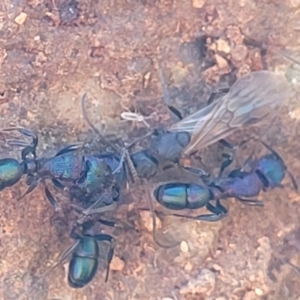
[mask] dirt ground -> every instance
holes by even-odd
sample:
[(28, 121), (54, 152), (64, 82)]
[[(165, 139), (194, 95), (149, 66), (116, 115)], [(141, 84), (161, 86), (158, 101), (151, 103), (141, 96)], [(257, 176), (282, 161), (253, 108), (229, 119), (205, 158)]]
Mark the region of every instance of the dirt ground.
[[(88, 97), (88, 114), (97, 128), (106, 134), (128, 141), (151, 130), (143, 123), (125, 121), (119, 116), (128, 109), (144, 115), (151, 129), (177, 121), (166, 109), (166, 102), (176, 107), (185, 116), (203, 106), (212, 91), (221, 87), (229, 87), (238, 78), (251, 71), (264, 69), (285, 72), (291, 83), (291, 100), (271, 125), (255, 130), (247, 128), (230, 137), (229, 141), (236, 142), (258, 133), (282, 155), (290, 171), (299, 183), (300, 177), (300, 130), (299, 126), (300, 108), (298, 93), (300, 78), (299, 66), (277, 54), (276, 49), (299, 60), (299, 28), (300, 1), (294, 0), (234, 1), (228, 0), (126, 0), (105, 1), (95, 0), (3, 0), (0, 4), (0, 129), (17, 125), (32, 129), (39, 135), (38, 155), (52, 155), (65, 145), (80, 141), (85, 142), (87, 152), (101, 149), (97, 135), (91, 131), (82, 116), (80, 99), (85, 92)], [(114, 229), (103, 227), (97, 228), (116, 237), (116, 252), (108, 283), (104, 284), (106, 248), (104, 246), (98, 273), (90, 285), (78, 291), (69, 287), (66, 278), (67, 263), (58, 266), (46, 276), (42, 276), (55, 262), (60, 254), (72, 243), (69, 234), (73, 216), (66, 211), (55, 212), (46, 201), (40, 187), (19, 202), (15, 200), (26, 188), (23, 181), (0, 193), (0, 299), (13, 300), (23, 295), (22, 299), (55, 300), (149, 299), (154, 300), (205, 299), (209, 300), (300, 299), (300, 277), (294, 268), (284, 263), (285, 259), (300, 267), (300, 196), (291, 188), (291, 182), (287, 176), (284, 188), (262, 194), (259, 198), (265, 202), (265, 208), (247, 207), (231, 199), (225, 204), (231, 211), (225, 220), (212, 224), (189, 222), (173, 218), (162, 219), (164, 225), (183, 242), (170, 250), (156, 246), (148, 229), (150, 216), (138, 209), (146, 206), (143, 188), (135, 188), (122, 197), (120, 205), (112, 217), (124, 224), (123, 228)], [(213, 171), (218, 169), (221, 147), (214, 144), (202, 153), (206, 165)], [(0, 157), (20, 158), (19, 150), (5, 145), (6, 136), (1, 136)], [(158, 71), (159, 63), (171, 98), (164, 97)], [(67, 196), (57, 193), (62, 203), (68, 204)], [(249, 149), (258, 146), (250, 143)]]

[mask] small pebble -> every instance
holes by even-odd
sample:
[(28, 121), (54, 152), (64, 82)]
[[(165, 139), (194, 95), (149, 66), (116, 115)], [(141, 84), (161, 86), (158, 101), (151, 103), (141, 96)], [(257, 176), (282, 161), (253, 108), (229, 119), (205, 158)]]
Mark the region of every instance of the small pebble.
[[(140, 215), (144, 225), (149, 232), (152, 232), (153, 230), (153, 224), (152, 215), (150, 211), (140, 211)], [(161, 228), (161, 223), (160, 219), (156, 217), (156, 227), (157, 229)]]
[(223, 52), (227, 54), (230, 53), (231, 49), (228, 42), (227, 41), (223, 39), (220, 39), (216, 41), (216, 45), (217, 49), (219, 52)]
[(23, 25), (27, 18), (27, 14), (23, 12), (22, 12), (14, 19), (15, 23), (17, 23), (19, 25)]
[(125, 265), (125, 262), (123, 260), (116, 256), (114, 256), (112, 260), (110, 265), (110, 269), (114, 271), (118, 271), (120, 272), (124, 269)]
[(188, 261), (189, 262), (186, 262), (184, 266), (184, 270), (189, 273), (189, 271), (190, 273), (193, 267), (193, 264), (192, 263)]
[(213, 264), (213, 268), (214, 270), (219, 272), (222, 271), (223, 271), (223, 269), (220, 265), (216, 264)]
[(245, 7), (247, 3), (247, 1), (245, 0), (240, 0), (239, 3), (240, 8), (241, 7)]
[(296, 8), (300, 6), (300, 1), (298, 0), (290, 0), (289, 3), (290, 1), (290, 6), (294, 8)]
[(201, 8), (205, 5), (206, 1), (207, 0), (192, 0), (192, 6), (195, 8)]
[(228, 63), (226, 59), (225, 59), (221, 56), (217, 54), (215, 54), (215, 56), (216, 62), (219, 68), (222, 69), (227, 67), (228, 65)]
[(255, 290), (255, 294), (258, 296), (262, 296), (263, 295), (263, 291), (261, 289), (257, 288)]
[(182, 241), (180, 245), (180, 248), (181, 252), (186, 253), (190, 250), (189, 249), (188, 245), (186, 241)]

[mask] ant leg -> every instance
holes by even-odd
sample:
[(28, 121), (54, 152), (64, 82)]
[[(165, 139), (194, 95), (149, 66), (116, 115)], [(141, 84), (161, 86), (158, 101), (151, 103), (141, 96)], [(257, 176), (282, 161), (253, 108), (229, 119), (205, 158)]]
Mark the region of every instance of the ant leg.
[(82, 224), (86, 221), (87, 217), (88, 217), (94, 214), (100, 214), (108, 211), (112, 211), (116, 209), (117, 205), (117, 204), (114, 200), (112, 204), (106, 205), (96, 208), (97, 205), (104, 200), (107, 195), (103, 194), (102, 194), (97, 201), (96, 201), (90, 206), (86, 209), (85, 209), (80, 206), (73, 204), (71, 204), (69, 205), (82, 214), (83, 214), (82, 218), (81, 218), (77, 220), (77, 224)]
[(71, 232), (70, 235), (71, 238), (76, 240), (76, 242), (61, 253), (61, 254), (57, 260), (57, 261), (49, 270), (44, 273), (42, 277), (46, 276), (49, 273), (57, 266), (70, 256), (74, 251), (79, 244), (80, 242), (81, 236), (74, 231), (76, 231), (76, 227), (73, 227)]
[(298, 191), (298, 189), (299, 191), (298, 186), (294, 177), (292, 173), (288, 170), (287, 169), (287, 174), (288, 174), (292, 182), (293, 187), (295, 191)]
[(130, 156), (128, 150), (125, 150), (125, 161), (127, 162), (128, 168), (131, 174), (133, 182), (139, 182), (139, 179), (136, 169)]
[(94, 203), (87, 209), (82, 211), (82, 212), (85, 216), (93, 214), (104, 213), (102, 212), (112, 211), (116, 209), (118, 203), (114, 202), (112, 204), (104, 206), (104, 207), (97, 208), (93, 208), (103, 199), (100, 199)]
[(55, 156), (59, 156), (65, 154), (79, 149), (83, 147), (83, 143), (76, 143), (78, 144), (73, 144), (65, 147), (58, 151)]
[(224, 153), (223, 152), (222, 157), (226, 159), (222, 162), (218, 176), (219, 179), (222, 175), (225, 169), (232, 164), (233, 160), (233, 159), (232, 155)]
[(53, 179), (51, 180), (54, 186), (62, 190), (66, 189), (65, 188), (65, 186), (60, 182), (56, 179)]
[(53, 206), (55, 210), (56, 211), (60, 210), (60, 207), (55, 199), (51, 193), (48, 188), (44, 183), (43, 186), (44, 184), (44, 189), (45, 195), (47, 199), (51, 206)]
[(222, 88), (217, 90), (212, 92), (207, 101), (207, 105), (210, 105), (215, 99), (218, 94), (223, 93), (228, 93), (230, 89), (228, 88)]
[(85, 161), (83, 156), (82, 160), (84, 165), (85, 166), (83, 171), (82, 171), (80, 176), (76, 181), (76, 183), (80, 184), (84, 182), (87, 177), (87, 175), (91, 168), (91, 162), (87, 160)]
[[(53, 206), (56, 211), (60, 209), (60, 208), (57, 202), (54, 198), (44, 182), (40, 179), (36, 179), (35, 177), (28, 175), (26, 179), (26, 183), (30, 185), (29, 186), (25, 193), (20, 196), (17, 200), (19, 201), (20, 200), (28, 194), (32, 192), (38, 185), (41, 181), (42, 183), (44, 188), (44, 192), (47, 199), (51, 206)], [(53, 183), (57, 181), (56, 180), (52, 180)], [(59, 183), (58, 180), (57, 182)], [(55, 185), (57, 186), (56, 183)]]
[(99, 219), (96, 221), (104, 225), (111, 227), (116, 227), (116, 222), (112, 221), (105, 220), (103, 219)]
[(56, 265), (62, 262), (75, 250), (79, 243), (82, 236), (77, 233), (76, 232), (76, 226), (73, 226), (72, 231), (71, 229), (70, 237), (75, 240), (76, 240), (76, 242), (65, 250), (59, 257), (57, 262)]
[(109, 235), (105, 234), (99, 234), (97, 235), (93, 235), (94, 238), (99, 241), (108, 241), (110, 244), (110, 248), (108, 252), (107, 261), (107, 269), (106, 273), (105, 282), (107, 282), (109, 276), (110, 266), (114, 254), (115, 242), (115, 241), (113, 237)]
[[(78, 205), (74, 204), (70, 204), (71, 208), (72, 207), (76, 210), (84, 215), (84, 217), (78, 221), (81, 225), (84, 221), (85, 217), (94, 214), (103, 213), (105, 212), (114, 210), (116, 207), (116, 202), (111, 203), (113, 204), (108, 205), (98, 208), (94, 208), (94, 204), (96, 203), (95, 201), (89, 208), (85, 209)], [(97, 201), (97, 205), (99, 202), (101, 201)]]
[(24, 148), (28, 146), (28, 142), (23, 141), (21, 140), (11, 139), (7, 139), (6, 141), (9, 145), (14, 146), (22, 147)]
[(183, 119), (182, 115), (179, 111), (179, 109), (178, 111), (175, 107), (168, 105), (167, 107), (173, 114), (177, 116), (179, 120), (182, 120)]
[(264, 203), (261, 201), (254, 199), (246, 199), (238, 197), (235, 197), (235, 199), (236, 199), (242, 203), (246, 205), (253, 206), (262, 206), (260, 207), (264, 206)]
[(269, 182), (263, 173), (259, 170), (255, 170), (255, 172), (258, 177), (263, 184), (266, 189), (270, 186)]
[(223, 147), (230, 149), (234, 149), (236, 147), (227, 141), (223, 139), (222, 139), (218, 141)]
[[(229, 92), (229, 88), (225, 88), (214, 91), (213, 91), (209, 97), (207, 101), (207, 105), (210, 105), (214, 100), (218, 94), (223, 93), (227, 93)], [(182, 114), (177, 109), (170, 105), (167, 106), (170, 111), (180, 119), (178, 120), (182, 120), (183, 118)], [(219, 141), (224, 147), (232, 149), (233, 147), (233, 145), (232, 145), (228, 142), (223, 139)], [(163, 81), (162, 78), (161, 81)]]
[(121, 152), (120, 161), (118, 165), (114, 171), (113, 170), (112, 174), (115, 174), (119, 172), (122, 168), (125, 160), (126, 152), (127, 150), (124, 148), (122, 148)]
[(160, 63), (158, 59), (157, 61), (158, 67), (158, 73), (160, 81), (162, 87), (163, 95), (163, 101), (168, 105), (170, 102), (170, 96), (169, 91), (166, 84), (165, 79), (163, 75), (162, 68)]
[(30, 186), (28, 188), (17, 200), (18, 201), (20, 200), (28, 194), (32, 192), (38, 185), (40, 181), (41, 180), (33, 179)]
[(202, 169), (193, 167), (183, 167), (183, 169), (188, 171), (189, 172), (199, 175), (201, 178), (204, 177), (210, 177), (210, 174), (209, 174)]
[(11, 140), (9, 143), (9, 144), (18, 146), (25, 147), (22, 151), (22, 160), (25, 160), (28, 154), (32, 154), (35, 159), (36, 157), (36, 150), (38, 143), (38, 137), (31, 131), (27, 129), (18, 127), (13, 127), (11, 128), (7, 128), (2, 130), (5, 131), (13, 131), (15, 130), (28, 137), (31, 137), (32, 139), (32, 143), (29, 145), (24, 145), (26, 144), (19, 140)]
[(191, 219), (198, 221), (201, 220), (199, 221), (215, 222), (221, 220), (227, 215), (228, 211), (223, 205), (221, 205), (219, 200), (217, 200), (216, 206), (211, 205), (213, 204), (207, 203), (206, 207), (210, 212), (211, 210), (212, 214), (199, 215), (194, 217), (192, 216), (177, 214), (172, 214), (173, 216), (186, 218)]

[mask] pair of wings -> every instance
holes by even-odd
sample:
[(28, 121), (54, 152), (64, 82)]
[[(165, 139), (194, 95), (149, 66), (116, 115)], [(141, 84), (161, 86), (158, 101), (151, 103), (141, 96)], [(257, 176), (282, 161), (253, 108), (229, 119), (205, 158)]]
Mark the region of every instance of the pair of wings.
[(257, 71), (249, 74), (237, 80), (233, 85), (225, 96), (202, 109), (174, 124), (169, 129), (169, 131), (176, 132), (181, 132), (183, 131), (191, 133), (191, 141), (184, 151), (184, 155), (189, 155), (194, 152), (225, 138), (236, 130), (245, 126), (258, 126), (271, 121), (282, 107), (288, 96), (288, 84), (284, 76), (270, 71)]

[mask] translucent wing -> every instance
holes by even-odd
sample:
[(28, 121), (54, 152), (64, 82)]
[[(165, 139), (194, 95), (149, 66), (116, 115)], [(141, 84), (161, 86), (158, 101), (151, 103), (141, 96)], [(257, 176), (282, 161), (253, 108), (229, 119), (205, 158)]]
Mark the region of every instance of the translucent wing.
[(184, 154), (188, 155), (195, 151), (205, 147), (225, 138), (238, 129), (244, 126), (255, 126), (260, 125), (265, 122), (270, 122), (282, 106), (288, 95), (288, 85), (286, 79), (281, 75), (276, 74), (270, 71), (259, 71), (248, 74), (236, 81), (225, 96), (193, 114), (174, 124), (170, 127), (169, 131), (178, 132), (185, 131), (191, 133), (191, 141), (184, 151)]

